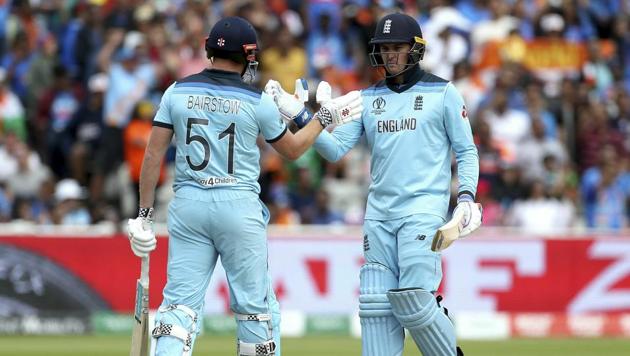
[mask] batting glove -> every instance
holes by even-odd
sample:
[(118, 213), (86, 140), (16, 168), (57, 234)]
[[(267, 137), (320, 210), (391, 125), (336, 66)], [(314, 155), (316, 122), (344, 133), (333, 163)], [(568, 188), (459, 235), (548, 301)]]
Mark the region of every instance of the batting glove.
[[(343, 124), (360, 118), (363, 110), (363, 101), (359, 91), (352, 91), (344, 95), (330, 100), (326, 102), (322, 102), (320, 110), (316, 114), (316, 115), (320, 123), (324, 128), (331, 124)], [(321, 90), (320, 98), (326, 98), (328, 88), (323, 87)], [(321, 82), (318, 88), (318, 93), (320, 92)]]
[(458, 203), (454, 211), (453, 216), (460, 210), (463, 214), (463, 220), (461, 225), (460, 238), (468, 235), (474, 231), (479, 228), (482, 222), (482, 204), (474, 202), (474, 198), (468, 194), (461, 194), (458, 198)]
[(269, 80), (265, 86), (264, 91), (273, 98), (283, 118), (288, 121), (294, 121), (299, 128), (303, 127), (312, 119), (312, 114), (304, 107), (304, 102), (308, 101), (308, 86), (305, 79), (297, 79), (295, 83), (295, 93), (292, 95), (288, 93), (281, 87), (280, 83), (274, 80)]
[(153, 229), (153, 220), (152, 218), (153, 208), (140, 208), (139, 215), (136, 219), (128, 219), (128, 235), (133, 253), (137, 256), (143, 258), (148, 256), (150, 252), (156, 248), (157, 241)]

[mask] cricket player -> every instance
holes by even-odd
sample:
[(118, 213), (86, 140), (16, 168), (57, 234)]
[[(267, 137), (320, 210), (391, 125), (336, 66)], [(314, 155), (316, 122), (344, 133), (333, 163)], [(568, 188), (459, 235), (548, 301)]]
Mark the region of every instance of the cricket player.
[[(481, 225), (481, 207), (474, 202), (478, 178), (478, 155), (463, 99), (451, 82), (421, 70), (419, 63), (426, 47), (419, 25), (411, 16), (395, 13), (383, 17), (378, 23), (371, 45), (370, 61), (372, 66), (384, 68), (385, 80), (362, 91), (364, 109), (360, 119), (338, 127), (331, 134), (324, 130), (313, 145), (321, 155), (330, 161), (337, 161), (349, 151), (365, 133), (371, 153), (371, 177), (364, 224), (364, 250), (365, 262), (360, 271), (360, 315), (362, 330), (362, 355), (367, 356), (385, 356), (402, 355), (405, 327), (425, 356), (443, 356), (462, 354), (456, 343), (454, 327), (435, 294), (442, 278), (440, 253), (431, 251), (431, 241), (438, 228), (445, 224), (449, 202), (451, 175), (451, 150), (455, 153), (458, 168), (459, 190), (456, 211), (464, 211), (460, 236), (465, 236)], [(280, 88), (269, 92), (291, 100)], [(279, 110), (298, 112), (290, 104)], [(321, 84), (318, 88), (318, 101), (325, 102), (320, 96)]]
[(285, 158), (296, 159), (311, 145), (323, 128), (332, 123), (340, 124), (359, 117), (363, 109), (359, 91), (333, 100), (325, 106), (295, 135), (288, 131), (272, 97), (243, 82), (243, 78), (254, 78), (256, 67), (257, 35), (250, 23), (240, 17), (229, 17), (216, 22), (206, 41), (207, 56), (210, 61), (208, 69), (175, 82), (165, 92), (153, 123), (153, 128), (145, 154), (140, 179), (140, 205), (138, 218), (129, 220), (128, 227), (132, 251), (142, 258), (155, 248), (156, 241), (152, 226), (154, 192), (162, 159), (174, 134), (177, 151), (174, 188), (175, 194), (168, 213), (169, 246), (167, 280), (152, 336), (156, 338), (156, 356), (190, 355), (201, 324), (201, 314), (207, 287), (219, 256), (226, 272), (230, 293), (230, 305), (237, 322), (237, 355), (280, 355), (279, 308), (268, 273), (266, 229), (270, 213), (259, 199), (260, 188), (258, 183), (260, 154), (256, 141), (259, 133)]

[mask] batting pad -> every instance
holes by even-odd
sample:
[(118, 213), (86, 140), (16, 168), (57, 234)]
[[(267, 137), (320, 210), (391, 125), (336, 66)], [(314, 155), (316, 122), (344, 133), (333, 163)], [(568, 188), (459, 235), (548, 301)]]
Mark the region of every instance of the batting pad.
[(407, 329), (424, 356), (441, 356), (456, 355), (456, 337), (454, 327), (449, 318), (438, 305), (436, 300), (432, 293), (426, 291), (421, 289), (414, 288), (412, 289), (404, 289), (390, 290), (387, 294), (389, 300), (392, 306), (393, 313), (403, 326)]
[(387, 290), (398, 287), (398, 280), (388, 267), (378, 264), (372, 264), (368, 263), (361, 268), (360, 277), (359, 315), (361, 324), (362, 342), (362, 356), (397, 356), (402, 355), (404, 343), (404, 331), (392, 312), (392, 308), (386, 294)]
[(195, 338), (199, 331), (199, 324), (196, 312), (184, 305), (172, 304), (160, 307), (156, 316), (156, 327), (152, 330), (152, 335), (156, 340), (156, 356), (177, 355), (188, 356), (192, 354), (192, 349), (194, 344)]
[(238, 349), (237, 355), (247, 356), (270, 355), (276, 355), (276, 344), (273, 339), (273, 326), (271, 314), (245, 314), (235, 313), (237, 325)]

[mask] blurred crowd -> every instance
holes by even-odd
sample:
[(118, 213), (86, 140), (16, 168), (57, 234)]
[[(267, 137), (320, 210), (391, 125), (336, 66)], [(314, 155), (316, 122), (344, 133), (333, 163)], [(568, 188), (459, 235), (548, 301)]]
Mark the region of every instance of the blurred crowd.
[[(163, 91), (176, 79), (199, 71), (208, 65), (203, 44), (211, 26), (222, 16), (239, 15), (249, 20), (259, 32), (260, 66), (255, 85), (262, 87), (270, 77), (279, 81), (287, 91), (293, 92), (295, 78), (306, 77), (314, 88), (320, 80), (330, 81), (335, 95), (369, 86), (383, 77), (368, 65), (368, 43), (378, 18), (391, 11), (403, 11), (418, 19), (428, 44), (422, 68), (453, 82), (465, 98), (480, 157), (479, 201), (484, 204), (484, 224), (490, 226), (513, 226), (538, 233), (569, 227), (620, 229), (630, 225), (630, 2), (621, 0), (488, 0), (350, 1), (244, 0), (226, 1), (198, 0), (0, 0), (0, 222), (20, 221), (44, 224), (88, 224), (119, 220), (136, 214), (139, 172), (153, 117)], [(327, 163), (312, 149), (295, 162), (286, 162), (261, 140), (261, 196), (272, 212), (272, 224), (360, 224), (369, 183), (369, 155), (364, 142), (337, 163)], [(163, 221), (171, 190), (174, 148), (170, 149), (165, 160), (159, 184), (157, 208)], [(454, 164), (453, 187), (457, 184)]]

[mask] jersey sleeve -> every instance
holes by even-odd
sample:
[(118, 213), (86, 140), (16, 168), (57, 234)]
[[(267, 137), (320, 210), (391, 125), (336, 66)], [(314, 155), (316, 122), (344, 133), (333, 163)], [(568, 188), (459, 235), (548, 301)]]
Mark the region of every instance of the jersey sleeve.
[(282, 138), (287, 130), (287, 126), (283, 119), (282, 119), (277, 107), (273, 101), (272, 97), (265, 93), (262, 93), (260, 101), (256, 111), (256, 116), (260, 130), (263, 136), (268, 143), (272, 143)]
[(466, 191), (475, 197), (479, 173), (479, 161), (478, 152), (473, 140), (473, 137), (467, 111), (463, 98), (451, 82), (447, 86), (444, 101), (444, 123), (449, 140), (456, 157), (459, 183), (458, 195)]
[(153, 126), (157, 126), (166, 128), (173, 129), (173, 124), (170, 112), (171, 106), (171, 97), (174, 86), (175, 88), (175, 83), (167, 88), (162, 97), (160, 102), (159, 107), (153, 121)]
[(326, 160), (335, 162), (342, 158), (350, 149), (356, 145), (363, 133), (363, 125), (361, 120), (355, 120), (336, 127), (332, 133), (325, 130), (322, 131), (316, 140), (313, 146)]

